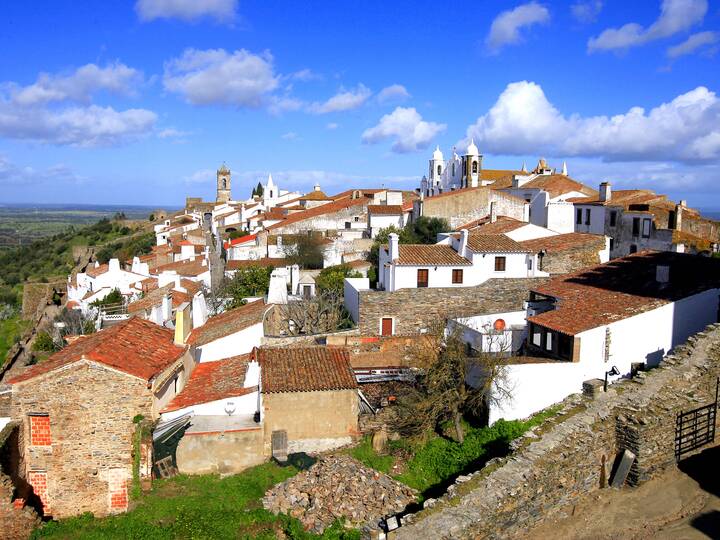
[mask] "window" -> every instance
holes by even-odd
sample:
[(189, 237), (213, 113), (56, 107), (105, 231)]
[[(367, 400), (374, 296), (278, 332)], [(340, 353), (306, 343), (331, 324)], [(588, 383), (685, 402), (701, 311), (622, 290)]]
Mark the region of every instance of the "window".
[(441, 165), (438, 165), (437, 168), (437, 175), (440, 176), (441, 174)]
[(475, 174), (478, 172), (478, 163), (477, 161), (473, 161), (472, 164), (472, 173)]
[(632, 254), (637, 252), (637, 245), (633, 244), (631, 244), (629, 249), (629, 253)]
[(591, 221), (591, 211), (590, 209), (586, 209), (585, 212), (585, 223), (586, 225), (590, 225)]
[(51, 446), (50, 420), (49, 415), (43, 414), (29, 415), (30, 435), (30, 444), (34, 446)]
[(466, 165), (466, 161), (463, 160), (463, 175), (465, 175), (467, 170)]
[(617, 222), (617, 211), (611, 211), (610, 214), (610, 221), (609, 225), (612, 227), (615, 227)]
[(452, 176), (455, 177), (456, 173), (456, 166), (454, 162), (452, 165)]
[(381, 336), (389, 336), (393, 335), (393, 322), (392, 318), (381, 318)]
[(359, 222), (360, 219), (359, 216), (355, 216), (354, 219), (355, 222)]
[(455, 284), (462, 284), (463, 282), (463, 269), (453, 269), (452, 272), (452, 283)]
[(504, 256), (496, 256), (495, 259), (494, 267), (496, 272), (504, 272), (506, 269), (506, 257)]
[(552, 351), (553, 337), (553, 333), (548, 331), (547, 333), (546, 331), (546, 338), (545, 349), (548, 351)]
[(351, 222), (345, 222), (345, 229), (351, 229)]
[(615, 242), (614, 238), (610, 238), (609, 246), (609, 250), (612, 252), (615, 248)]
[(650, 237), (651, 223), (651, 219), (647, 218), (644, 218), (642, 222), (642, 235), (645, 239)]
[(576, 212), (576, 224), (582, 224), (582, 209), (577, 209)]
[(541, 329), (533, 325), (532, 328), (532, 342), (534, 346), (540, 347), (542, 344), (542, 334)]
[(429, 273), (427, 269), (417, 269), (417, 288), (424, 288), (428, 287), (428, 277)]
[(639, 236), (640, 232), (640, 218), (634, 217), (636, 218), (633, 218), (632, 232), (632, 236), (636, 236), (635, 237)]

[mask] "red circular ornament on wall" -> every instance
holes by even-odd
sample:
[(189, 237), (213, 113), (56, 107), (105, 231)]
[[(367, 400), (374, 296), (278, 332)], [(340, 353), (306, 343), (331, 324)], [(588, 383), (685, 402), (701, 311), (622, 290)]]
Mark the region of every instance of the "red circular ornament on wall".
[(496, 319), (493, 325), (494, 330), (499, 332), (505, 330), (506, 326), (505, 320), (501, 319)]

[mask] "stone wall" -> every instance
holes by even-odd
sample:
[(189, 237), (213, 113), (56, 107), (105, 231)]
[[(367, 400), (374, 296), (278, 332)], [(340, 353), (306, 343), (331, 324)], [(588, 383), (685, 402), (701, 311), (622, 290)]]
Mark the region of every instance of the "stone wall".
[(289, 448), (294, 451), (316, 452), (347, 444), (358, 435), (358, 422), (359, 406), (357, 390), (352, 389), (342, 390), (274, 393), (266, 393), (262, 397), (265, 456), (270, 456), (272, 431), (286, 430)]
[[(100, 515), (127, 509), (112, 505), (111, 491), (116, 494), (115, 501), (121, 500), (120, 492), (126, 492), (132, 477), (132, 438), (135, 428), (133, 419), (138, 413), (150, 418), (152, 407), (152, 397), (143, 380), (95, 365), (79, 363), (13, 386), (12, 417), (21, 423), (20, 444), (24, 465), (21, 474), (29, 479), (31, 471), (45, 471), (47, 483), (47, 495), (43, 501), (44, 512), (58, 518), (89, 512)], [(30, 445), (29, 414), (46, 413), (49, 417), (51, 446)]]
[(40, 522), (38, 515), (32, 507), (25, 504), (29, 491), (23, 484), (22, 480), (17, 477), (18, 459), (17, 445), (19, 427), (18, 423), (9, 423), (0, 432), (0, 527), (2, 538), (9, 540), (24, 540), (30, 537), (31, 532)]
[(236, 474), (247, 468), (264, 462), (265, 458), (263, 454), (263, 430), (259, 427), (240, 431), (231, 431), (220, 433), (186, 433), (179, 442), (176, 453), (177, 465), (181, 474)]
[(414, 201), (414, 215), (418, 215), (422, 206), (421, 216), (434, 217), (446, 219), (453, 228), (481, 218), (490, 214), (490, 204), (494, 202), (496, 214), (511, 217), (522, 221), (526, 220), (526, 209), (527, 203), (523, 200), (504, 193), (495, 191), (487, 187), (479, 187), (463, 189), (433, 197), (428, 197), (421, 201)]
[(573, 249), (568, 249), (557, 251), (548, 251), (542, 259), (542, 265), (539, 269), (552, 275), (559, 274), (565, 274), (577, 271), (586, 267), (596, 265), (601, 263), (598, 251), (605, 249), (605, 241), (603, 236), (598, 241), (592, 244), (583, 245)]
[(484, 470), (459, 478), (442, 498), (425, 505), (433, 507), (408, 518), (395, 535), (396, 540), (423, 538), (522, 538), (527, 529), (544, 519), (566, 517), (582, 495), (601, 489), (605, 478), (610, 479), (613, 463), (626, 447), (637, 453), (638, 458), (632, 468), (628, 483), (637, 484), (674, 465), (674, 442), (676, 414), (712, 402), (715, 398), (715, 384), (720, 371), (720, 325), (716, 324), (698, 334), (665, 358), (657, 369), (639, 373), (636, 378), (612, 385), (609, 391), (594, 398), (575, 395), (562, 402), (566, 417), (558, 420), (541, 434), (531, 432), (512, 444), (519, 449), (506, 459), (489, 463)]
[(512, 278), (510, 279), (491, 279), (478, 286), (410, 289), (402, 289), (393, 292), (383, 291), (361, 291), (359, 305), (359, 322), (360, 334), (364, 336), (378, 335), (380, 331), (380, 322), (382, 318), (393, 317), (396, 335), (410, 335), (419, 333), (433, 324), (446, 318), (516, 311), (522, 310), (524, 301), (528, 300), (530, 289), (547, 278)]

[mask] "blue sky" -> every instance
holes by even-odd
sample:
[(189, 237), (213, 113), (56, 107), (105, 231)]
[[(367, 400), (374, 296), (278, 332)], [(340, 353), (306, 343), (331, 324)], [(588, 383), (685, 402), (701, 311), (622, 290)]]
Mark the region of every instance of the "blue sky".
[(308, 190), (317, 180), (328, 193), (356, 186), (416, 187), (436, 143), (446, 154), (474, 136), (488, 168), (519, 168), (523, 161), (532, 167), (541, 155), (558, 167), (566, 159), (570, 175), (592, 185), (608, 179), (617, 187), (647, 187), (706, 209), (720, 209), (720, 99), (716, 95), (720, 80), (720, 3), (702, 0), (535, 2), (293, 2), (214, 0), (147, 0), (99, 3), (88, 1), (30, 1), (5, 4), (0, 29), (0, 202), (93, 203), (180, 205), (186, 195), (213, 197), (213, 171), (224, 161), (233, 169), (233, 195), (243, 197), (270, 171), (283, 188)]

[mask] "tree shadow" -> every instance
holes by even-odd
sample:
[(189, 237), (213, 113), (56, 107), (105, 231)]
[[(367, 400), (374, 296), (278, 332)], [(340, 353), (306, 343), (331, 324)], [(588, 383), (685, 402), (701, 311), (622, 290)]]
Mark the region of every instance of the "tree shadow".
[(710, 538), (720, 538), (720, 511), (716, 510), (704, 513), (692, 519), (690, 525)]
[(718, 472), (718, 463), (720, 463), (720, 446), (715, 446), (682, 460), (678, 465), (679, 469), (697, 482), (704, 491), (715, 496), (720, 497), (720, 475)]

